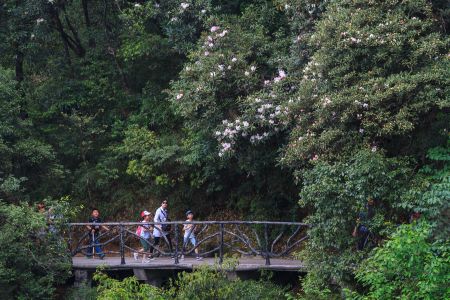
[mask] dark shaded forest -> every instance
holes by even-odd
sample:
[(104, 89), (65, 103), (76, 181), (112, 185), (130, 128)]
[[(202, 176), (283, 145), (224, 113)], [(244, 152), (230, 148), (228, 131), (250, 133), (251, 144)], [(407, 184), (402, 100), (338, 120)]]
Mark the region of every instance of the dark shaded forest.
[[(29, 214), (38, 202), (63, 203), (72, 220), (86, 221), (92, 207), (99, 208), (105, 220), (137, 220), (141, 209), (155, 210), (164, 198), (169, 200), (173, 219), (182, 219), (187, 208), (195, 211), (197, 219), (220, 219), (302, 221), (312, 224), (308, 246), (299, 254), (311, 269), (302, 284), (305, 299), (330, 299), (344, 295), (364, 299), (390, 299), (401, 294), (409, 299), (436, 299), (450, 295), (445, 285), (449, 272), (448, 250), (450, 182), (450, 68), (449, 7), (447, 1), (297, 0), (196, 0), (192, 1), (56, 0), (1, 0), (0, 9), (0, 213), (5, 221)], [(0, 285), (13, 281), (8, 274), (15, 269), (10, 256), (17, 250), (11, 249), (0, 255)], [(361, 221), (374, 236), (374, 246), (356, 250), (358, 237), (351, 234)], [(11, 221), (1, 224), (0, 241), (5, 245), (15, 238)], [(416, 250), (418, 259), (409, 265), (400, 263)], [(389, 258), (397, 262), (400, 269), (389, 274)], [(411, 276), (411, 282), (405, 282), (402, 276)], [(50, 291), (54, 278), (47, 281)], [(407, 240), (416, 241), (415, 249)]]

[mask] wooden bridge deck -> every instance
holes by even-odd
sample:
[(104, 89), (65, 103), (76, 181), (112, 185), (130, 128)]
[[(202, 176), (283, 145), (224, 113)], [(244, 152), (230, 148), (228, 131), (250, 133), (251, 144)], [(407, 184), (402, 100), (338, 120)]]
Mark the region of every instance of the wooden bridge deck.
[[(99, 266), (103, 266), (110, 270), (142, 269), (155, 270), (191, 270), (196, 267), (202, 265), (206, 265), (213, 266), (217, 260), (213, 258), (205, 258), (199, 261), (192, 257), (187, 257), (183, 260), (180, 260), (179, 264), (175, 264), (173, 259), (165, 257), (159, 257), (152, 261), (148, 262), (137, 261), (130, 257), (126, 257), (126, 264), (122, 265), (119, 257), (106, 257), (102, 260), (96, 258), (90, 259), (78, 256), (73, 258), (73, 269), (94, 270)], [(261, 258), (246, 257), (239, 259), (239, 263), (235, 271), (254, 271), (261, 270), (284, 271), (297, 271), (306, 272), (305, 267), (301, 261), (297, 260), (271, 258), (271, 265), (265, 265), (265, 260)]]

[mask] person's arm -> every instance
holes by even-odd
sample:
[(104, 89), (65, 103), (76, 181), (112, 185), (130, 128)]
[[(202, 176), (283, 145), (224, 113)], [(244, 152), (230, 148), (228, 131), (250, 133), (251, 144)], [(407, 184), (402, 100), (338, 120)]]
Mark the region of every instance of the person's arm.
[[(86, 226), (86, 227), (89, 231), (93, 231), (93, 228), (89, 225)], [(92, 223), (92, 220), (90, 219), (89, 218), (88, 223)]]
[[(154, 217), (154, 222), (160, 222), (160, 209), (157, 209), (157, 210)], [(159, 224), (155, 224), (155, 227), (160, 229), (161, 227), (161, 225)]]
[(357, 235), (357, 230), (358, 226), (357, 224), (354, 228), (353, 233), (352, 231), (352, 236), (355, 237), (357, 237), (358, 233)]
[(110, 230), (109, 227), (102, 225), (101, 228), (106, 231), (109, 231)]

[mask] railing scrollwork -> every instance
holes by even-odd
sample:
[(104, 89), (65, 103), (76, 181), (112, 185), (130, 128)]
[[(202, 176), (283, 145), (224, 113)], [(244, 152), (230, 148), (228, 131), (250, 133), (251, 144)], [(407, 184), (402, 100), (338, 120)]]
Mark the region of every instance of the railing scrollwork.
[[(194, 253), (195, 249), (199, 249), (198, 254), (203, 257), (218, 255), (219, 263), (223, 262), (224, 255), (228, 253), (238, 253), (243, 256), (261, 256), (265, 261), (266, 265), (270, 265), (270, 259), (290, 256), (301, 247), (301, 243), (307, 239), (306, 231), (309, 225), (304, 223), (292, 222), (239, 221), (195, 221), (191, 222), (181, 221), (173, 221), (169, 222), (118, 222), (100, 223), (109, 229), (98, 233), (95, 238), (92, 238), (86, 226), (97, 226), (101, 224), (88, 223), (69, 223), (68, 242), (72, 256), (81, 255), (87, 255), (96, 242), (103, 250), (103, 254), (120, 256), (121, 264), (126, 264), (126, 253), (157, 254), (163, 256), (174, 256), (174, 263), (179, 265), (179, 258), (182, 254), (187, 256)], [(136, 233), (136, 227), (144, 225), (160, 231), (163, 224), (172, 225), (168, 235), (162, 234), (161, 243), (156, 246), (152, 237), (147, 241), (151, 250), (146, 252), (139, 248), (139, 237)], [(196, 238), (197, 242), (195, 246), (183, 244), (183, 227), (186, 223), (195, 225), (192, 233)], [(173, 245), (171, 251), (169, 245)]]

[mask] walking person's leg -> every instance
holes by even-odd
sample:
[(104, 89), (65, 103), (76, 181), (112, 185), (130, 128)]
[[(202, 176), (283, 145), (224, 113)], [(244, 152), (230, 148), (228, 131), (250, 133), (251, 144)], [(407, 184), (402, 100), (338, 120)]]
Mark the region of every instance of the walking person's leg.
[(152, 247), (151, 245), (150, 253), (153, 258), (153, 253), (155, 249), (155, 247), (159, 245), (160, 237), (154, 237), (154, 243)]
[(191, 237), (190, 239), (192, 244), (195, 249), (194, 251), (196, 255), (196, 259), (199, 260), (203, 259), (202, 258), (199, 254), (199, 250), (197, 246), (197, 242), (195, 237)]
[(174, 258), (173, 248), (172, 243), (171, 236), (172, 235), (168, 234), (166, 236), (169, 248), (169, 253), (170, 251), (171, 258)]
[(91, 237), (89, 240), (89, 245), (86, 250), (86, 257), (88, 258), (92, 258), (93, 254), (93, 250), (94, 246), (93, 245), (94, 242)]
[(103, 259), (105, 257), (105, 253), (104, 255), (103, 250), (98, 236), (96, 236), (95, 239), (95, 251), (98, 255), (100, 259)]
[(182, 250), (181, 259), (184, 260), (184, 256), (186, 251), (186, 247), (188, 242), (188, 238), (187, 237), (183, 237), (183, 243)]

